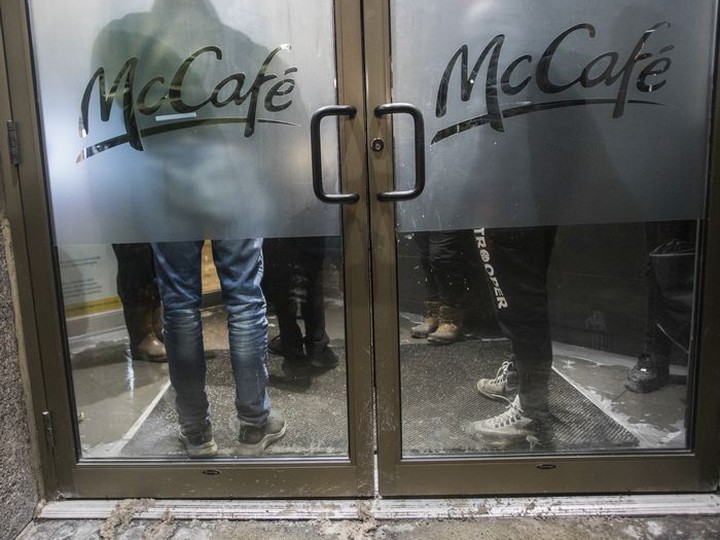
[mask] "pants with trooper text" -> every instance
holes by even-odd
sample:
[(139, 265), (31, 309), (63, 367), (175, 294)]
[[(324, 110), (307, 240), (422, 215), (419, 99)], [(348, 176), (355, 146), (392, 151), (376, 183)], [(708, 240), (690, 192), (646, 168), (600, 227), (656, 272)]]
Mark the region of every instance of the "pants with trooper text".
[(515, 366), (518, 372), (520, 403), (526, 415), (531, 418), (545, 418), (549, 415), (548, 402), (548, 388), (552, 365), (552, 346), (547, 301), (547, 272), (555, 237), (556, 226), (547, 227), (483, 229), (480, 238), (480, 252), (489, 280), (498, 322), (505, 336), (511, 340)]

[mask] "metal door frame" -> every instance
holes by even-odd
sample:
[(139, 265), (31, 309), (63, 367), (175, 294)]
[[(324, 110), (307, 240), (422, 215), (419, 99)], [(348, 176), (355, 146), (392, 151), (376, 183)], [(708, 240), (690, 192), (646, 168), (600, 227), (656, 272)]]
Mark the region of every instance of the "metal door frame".
[[(75, 446), (72, 397), (69, 388), (69, 365), (58, 293), (60, 285), (54, 252), (38, 110), (29, 30), (28, 7), (24, 0), (0, 0), (0, 13), (9, 79), (8, 93), (20, 137), (22, 162), (8, 174), (7, 159), (3, 153), (3, 170), (15, 245), (27, 364), (32, 380), (33, 421), (48, 430), (34, 432), (41, 445), (40, 457), (47, 499), (152, 497), (165, 498), (363, 497), (373, 495), (374, 483), (373, 469), (372, 396), (371, 336), (368, 247), (368, 220), (366, 204), (345, 205), (342, 210), (345, 271), (346, 332), (348, 361), (349, 458), (317, 458), (302, 460), (287, 458), (236, 461), (216, 459), (196, 462), (170, 462), (154, 459), (128, 461), (112, 460), (78, 461)], [(357, 0), (334, 0), (338, 103), (354, 103), (358, 110), (355, 120), (339, 121), (342, 188), (360, 194), (362, 202), (366, 200), (367, 178), (364, 114), (363, 60), (361, 46), (361, 2)]]
[[(373, 495), (373, 356), (374, 349), (379, 479), (380, 494), (387, 496), (566, 493), (687, 492), (713, 491), (717, 488), (718, 443), (715, 434), (720, 408), (720, 395), (714, 391), (720, 381), (720, 299), (720, 193), (717, 166), (720, 149), (713, 143), (704, 256), (699, 361), (692, 451), (640, 453), (629, 455), (421, 459), (401, 458), (399, 355), (394, 206), (377, 200), (376, 194), (393, 188), (392, 139), (391, 122), (365, 113), (391, 100), (389, 0), (335, 0), (339, 104), (352, 104), (359, 110), (355, 120), (340, 122), (343, 188), (360, 194), (362, 203), (343, 207), (346, 303), (349, 368), (350, 459), (295, 461), (167, 463), (160, 460), (78, 462), (75, 451), (62, 320), (58, 303), (58, 287), (34, 85), (26, 3), (21, 0), (0, 0), (2, 31), (8, 80), (7, 93), (0, 94), (0, 111), (18, 123), (22, 162), (13, 167), (7, 154), (7, 133), (0, 135), (3, 181), (17, 267), (23, 344), (32, 388), (33, 416), (40, 454), (46, 498), (158, 497), (162, 498), (364, 497)], [(379, 137), (386, 142), (385, 152), (367, 152), (368, 141)], [(369, 294), (370, 246), (372, 258), (373, 291)], [(720, 129), (716, 105), (713, 131)], [(201, 473), (210, 468), (221, 473), (211, 476)]]

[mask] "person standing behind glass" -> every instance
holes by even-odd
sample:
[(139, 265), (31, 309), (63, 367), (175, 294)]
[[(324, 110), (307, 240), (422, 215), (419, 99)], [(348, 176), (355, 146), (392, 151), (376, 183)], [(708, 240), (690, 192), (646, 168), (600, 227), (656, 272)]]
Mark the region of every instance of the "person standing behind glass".
[(497, 324), (492, 311), (491, 303), (473, 230), (426, 231), (417, 232), (412, 236), (420, 258), (426, 289), (424, 319), (410, 329), (411, 337), (419, 339), (427, 338), (430, 343), (441, 345), (454, 343), (463, 337), (464, 331), (479, 330), (485, 336), (497, 336)]
[[(175, 0), (155, 0), (150, 11), (131, 13), (106, 25), (95, 41), (92, 65), (100, 86), (107, 73), (121, 73), (109, 94), (124, 104), (123, 115), (108, 115), (108, 120), (122, 116), (131, 146), (142, 153), (144, 161), (156, 173), (145, 180), (156, 187), (157, 207), (165, 207), (174, 233), (161, 238), (149, 224), (144, 233), (151, 238), (159, 290), (163, 306), (164, 337), (171, 382), (175, 391), (181, 441), (189, 457), (207, 457), (217, 454), (207, 393), (201, 314), (201, 252), (204, 238), (212, 238), (213, 258), (220, 280), (228, 322), (230, 360), (235, 381), (235, 407), (240, 425), (238, 438), (242, 453), (259, 453), (286, 433), (284, 416), (272, 410), (268, 391), (266, 302), (260, 286), (263, 273), (262, 240), (234, 232), (240, 228), (253, 229), (253, 215), (235, 216), (236, 201), (227, 195), (241, 182), (243, 196), (256, 198), (259, 187), (273, 177), (272, 164), (263, 166), (262, 176), (252, 164), (254, 137), (251, 122), (260, 98), (257, 89), (238, 99), (219, 98), (218, 80), (240, 92), (250, 73), (258, 73), (258, 82), (269, 69), (284, 71), (280, 63), (267, 66), (272, 57), (267, 49), (221, 21), (212, 2), (205, 0), (185, 0), (180, 7)], [(143, 200), (137, 206), (146, 210), (136, 219), (147, 224), (147, 201)], [(246, 158), (247, 167), (239, 168), (236, 160)], [(101, 107), (109, 107), (105, 94), (101, 94)], [(144, 86), (133, 88), (133, 81), (143, 81)]]
[[(308, 365), (314, 361), (327, 368), (337, 367), (339, 360), (338, 356), (329, 345), (330, 339), (326, 331), (324, 297), (324, 287), (325, 237), (320, 237), (266, 238), (263, 249), (266, 265), (265, 294), (274, 305), (279, 327), (279, 334), (269, 341), (269, 353), (283, 356), (291, 364), (297, 366)], [(297, 311), (298, 305), (304, 325), (304, 335), (297, 321)]]
[[(271, 404), (268, 392), (266, 303), (261, 287), (263, 271), (262, 240), (212, 240), (213, 259), (220, 281), (225, 308), (227, 313), (230, 359), (236, 386), (235, 403), (240, 424), (239, 442), (252, 452), (261, 452), (269, 445), (284, 436), (286, 429), (285, 420), (279, 412), (269, 410)], [(204, 354), (200, 308), (202, 299), (201, 282), (201, 261), (202, 241), (153, 243), (159, 287), (163, 303), (165, 342), (169, 364), (170, 379), (176, 392), (176, 407), (179, 418), (182, 440), (190, 457), (211, 456), (217, 452), (217, 446), (213, 438), (209, 403), (205, 389), (206, 367)]]
[(641, 393), (654, 392), (670, 382), (670, 360), (673, 353), (678, 354), (687, 364), (691, 347), (691, 329), (695, 265), (696, 221), (669, 221), (665, 222), (649, 222), (645, 224), (646, 247), (648, 254), (646, 274), (648, 301), (644, 348), (635, 365), (628, 373), (624, 386), (632, 392)]
[(509, 405), (505, 411), (493, 417), (472, 422), (469, 428), (470, 434), (492, 446), (504, 447), (528, 443), (533, 448), (550, 449), (554, 443), (554, 428), (549, 406), (549, 385), (553, 359), (551, 332), (548, 313), (547, 274), (556, 234), (557, 226), (495, 229), (482, 229), (480, 238), (481, 254), (494, 296), (496, 315), (502, 331), (511, 340), (513, 359), (501, 365), (494, 378), (481, 378), (475, 387), (486, 398), (506, 401)]
[(138, 361), (166, 362), (166, 352), (162, 340), (161, 304), (156, 282), (152, 250), (148, 243), (137, 243), (133, 244), (112, 244), (117, 261), (117, 291), (122, 303), (124, 318), (129, 338), (130, 359)]

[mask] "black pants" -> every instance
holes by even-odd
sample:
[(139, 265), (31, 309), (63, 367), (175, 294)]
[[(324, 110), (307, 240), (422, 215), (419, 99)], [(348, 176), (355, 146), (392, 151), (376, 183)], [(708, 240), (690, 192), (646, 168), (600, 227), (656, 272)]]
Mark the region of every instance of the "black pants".
[[(323, 284), (323, 267), (325, 255), (325, 239), (321, 237), (300, 237), (298, 238), (281, 238), (265, 239), (263, 247), (265, 266), (265, 274), (263, 285), (266, 296), (273, 302), (279, 326), (281, 339), (284, 347), (291, 349), (301, 348), (304, 344), (309, 351), (323, 349), (330, 341), (325, 329), (324, 297)], [(305, 336), (302, 335), (296, 316), (298, 304), (305, 327)]]
[(469, 296), (467, 291), (477, 287), (478, 263), (478, 254), (476, 241), (472, 230), (457, 230), (455, 231), (429, 232), (418, 232), (414, 234), (414, 241), (420, 256), (420, 262), (425, 277), (426, 287), (426, 301), (438, 301), (445, 306), (456, 308), (463, 308)]
[(116, 279), (118, 295), (121, 299), (125, 324), (130, 340), (131, 352), (149, 335), (153, 334), (162, 341), (162, 327), (160, 311), (161, 302), (156, 277), (152, 247), (147, 243), (134, 243), (132, 244), (112, 244), (116, 256), (118, 269)]
[(157, 285), (152, 248), (149, 243), (134, 243), (130, 244), (112, 244), (116, 256), (118, 268), (116, 281), (118, 294), (124, 307), (130, 309), (149, 306), (154, 307), (160, 303)]
[(648, 307), (646, 327), (645, 352), (666, 367), (674, 344), (687, 355), (689, 351), (695, 266), (695, 240), (697, 223), (693, 221), (670, 221), (645, 223), (646, 248), (649, 256), (647, 265)]
[(527, 416), (533, 418), (542, 418), (548, 416), (548, 387), (552, 366), (552, 345), (547, 300), (547, 272), (554, 243), (556, 227), (531, 227), (533, 228), (483, 229), (480, 239), (480, 252), (490, 284), (497, 318), (503, 333), (511, 340), (515, 363), (519, 378), (519, 392), (521, 404)]

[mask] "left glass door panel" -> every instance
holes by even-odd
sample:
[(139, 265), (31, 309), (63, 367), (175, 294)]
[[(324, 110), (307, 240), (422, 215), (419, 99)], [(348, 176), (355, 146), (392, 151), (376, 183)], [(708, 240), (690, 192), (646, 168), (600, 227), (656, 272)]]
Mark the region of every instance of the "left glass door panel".
[[(280, 456), (344, 457), (349, 455), (345, 330), (344, 274), (340, 211), (317, 200), (312, 191), (309, 126), (312, 112), (337, 100), (333, 1), (327, 0), (309, 7), (293, 2), (259, 4), (216, 0), (103, 2), (31, 0), (30, 15), (55, 245), (58, 257), (79, 458), (95, 459), (191, 457)], [(327, 191), (338, 190), (340, 175), (337, 124), (326, 120), (322, 127), (322, 168)], [(223, 295), (203, 295), (213, 283), (221, 285)]]

